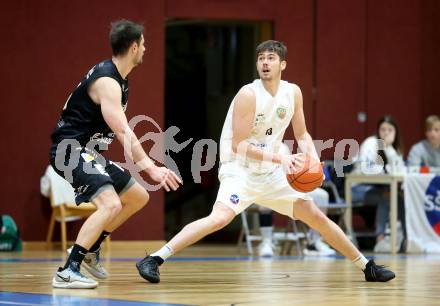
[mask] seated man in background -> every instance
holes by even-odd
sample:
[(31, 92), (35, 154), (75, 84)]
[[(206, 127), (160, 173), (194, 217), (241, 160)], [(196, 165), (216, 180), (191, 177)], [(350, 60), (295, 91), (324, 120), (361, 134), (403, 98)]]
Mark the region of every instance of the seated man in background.
[[(260, 222), (260, 229), (262, 238), (262, 242), (259, 244), (258, 249), (259, 256), (266, 257), (270, 257), (274, 255), (273, 232), (272, 211), (264, 207), (260, 207), (260, 214), (259, 218)], [(307, 245), (303, 252), (308, 256), (327, 256), (336, 254), (335, 250), (329, 247), (326, 243), (322, 241), (320, 234), (312, 229), (307, 232)], [(326, 208), (329, 204), (329, 195), (327, 191), (321, 188), (318, 188), (308, 194), (322, 211), (326, 214)]]
[(436, 115), (431, 115), (426, 118), (425, 123), (425, 133), (426, 139), (419, 142), (412, 146), (408, 156), (408, 166), (421, 166), (436, 167), (440, 167), (440, 117)]

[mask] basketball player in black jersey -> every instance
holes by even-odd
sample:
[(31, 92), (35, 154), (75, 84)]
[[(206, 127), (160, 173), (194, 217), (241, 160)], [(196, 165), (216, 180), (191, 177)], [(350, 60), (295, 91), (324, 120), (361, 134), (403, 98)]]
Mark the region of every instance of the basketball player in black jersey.
[(121, 20), (111, 24), (110, 39), (113, 54), (112, 59), (103, 61), (92, 68), (69, 97), (62, 112), (61, 117), (52, 135), (52, 146), (50, 150), (50, 162), (55, 171), (71, 183), (75, 190), (76, 203), (91, 202), (98, 208), (84, 223), (72, 248), (68, 250), (70, 254), (64, 266), (59, 268), (52, 281), (53, 288), (95, 288), (99, 283), (80, 273), (80, 266), (83, 260), (88, 271), (94, 276), (101, 279), (107, 278), (108, 274), (99, 262), (100, 243), (113, 231), (148, 202), (149, 198), (148, 192), (131, 177), (129, 173), (118, 165), (106, 159), (100, 154), (115, 137), (121, 143), (133, 162), (149, 175), (153, 181), (163, 186), (166, 191), (177, 189), (182, 182), (175, 173), (165, 167), (159, 167), (148, 157), (132, 130), (130, 129), (124, 112), (127, 106), (128, 96), (128, 75), (133, 68), (141, 64), (145, 49), (144, 45), (143, 26), (126, 20)]

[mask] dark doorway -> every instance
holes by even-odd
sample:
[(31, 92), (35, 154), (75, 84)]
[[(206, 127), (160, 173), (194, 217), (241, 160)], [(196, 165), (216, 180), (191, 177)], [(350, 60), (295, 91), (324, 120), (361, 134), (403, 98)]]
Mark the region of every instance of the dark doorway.
[[(179, 144), (191, 138), (192, 142), (178, 153), (170, 153), (177, 165), (184, 181), (184, 185), (179, 192), (166, 194), (166, 239), (170, 238), (190, 222), (208, 215), (216, 198), (218, 187), (217, 175), (218, 163), (209, 171), (201, 173), (201, 183), (195, 183), (191, 171), (191, 159), (195, 142), (201, 139), (213, 139), (218, 145), (224, 120), (231, 101), (238, 90), (244, 85), (253, 81), (256, 76), (254, 50), (260, 40), (269, 38), (267, 33), (271, 33), (271, 25), (266, 22), (247, 22), (188, 20), (168, 20), (166, 30), (166, 70), (165, 115), (166, 127), (175, 126), (181, 130), (174, 138)], [(232, 226), (218, 236), (214, 235), (206, 239), (225, 240), (232, 239), (231, 235), (235, 235), (237, 226)]]

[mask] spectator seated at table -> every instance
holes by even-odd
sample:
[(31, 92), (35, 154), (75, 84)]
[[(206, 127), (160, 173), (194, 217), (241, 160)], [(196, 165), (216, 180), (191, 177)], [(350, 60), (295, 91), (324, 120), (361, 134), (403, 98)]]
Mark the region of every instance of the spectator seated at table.
[[(366, 175), (373, 174), (380, 174), (393, 172), (397, 169), (404, 169), (404, 163), (402, 154), (403, 150), (402, 145), (399, 127), (395, 121), (391, 116), (385, 116), (378, 121), (376, 134), (366, 138), (360, 147), (360, 152), (356, 159), (354, 170), (357, 173), (361, 173)], [(362, 202), (367, 205), (372, 205), (377, 204), (376, 219), (376, 244), (374, 248), (374, 252), (387, 252), (391, 249), (389, 239), (385, 239), (385, 233), (386, 225), (389, 220), (389, 186), (365, 184), (353, 185), (353, 202)], [(405, 233), (403, 196), (400, 191), (398, 201), (398, 216), (403, 228), (403, 233)], [(398, 243), (398, 247), (401, 247), (403, 236)]]
[(419, 142), (412, 146), (408, 156), (408, 166), (415, 166), (440, 167), (440, 116), (432, 115), (427, 117), (425, 121), (425, 135), (426, 139)]

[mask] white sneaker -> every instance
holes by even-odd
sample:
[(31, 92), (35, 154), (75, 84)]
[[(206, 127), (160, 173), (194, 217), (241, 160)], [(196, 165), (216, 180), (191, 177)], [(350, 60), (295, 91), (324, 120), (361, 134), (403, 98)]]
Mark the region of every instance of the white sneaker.
[(324, 256), (335, 255), (336, 253), (337, 252), (333, 249), (327, 244), (320, 239), (319, 239), (315, 242), (315, 246), (318, 251), (319, 251), (320, 255)]
[(52, 281), (52, 285), (54, 288), (75, 289), (92, 289), (98, 287), (98, 282), (92, 279), (85, 276), (79, 272), (79, 268), (75, 264), (77, 263), (72, 263), (69, 267), (63, 270), (60, 267), (54, 276)]
[(385, 238), (377, 242), (374, 248), (374, 252), (377, 253), (387, 253), (391, 252), (391, 245), (389, 236), (385, 236)]
[(322, 240), (318, 239), (314, 244), (310, 245), (307, 246), (303, 251), (306, 256), (328, 256), (335, 255), (336, 251), (331, 248), (325, 243)]
[(264, 257), (271, 257), (274, 255), (273, 248), (271, 241), (265, 241), (263, 240), (258, 247), (258, 250), (259, 256)]
[[(108, 278), (108, 273), (105, 268), (104, 268), (100, 262), (100, 249), (96, 250), (98, 251), (92, 252), (88, 252), (85, 256), (83, 262), (85, 267), (87, 271), (95, 277), (99, 279), (104, 279)], [(71, 250), (72, 252), (72, 247), (67, 250), (67, 252), (70, 256)]]
[(308, 244), (303, 250), (304, 255), (307, 256), (319, 256), (319, 253), (315, 247), (314, 244), (310, 245)]

